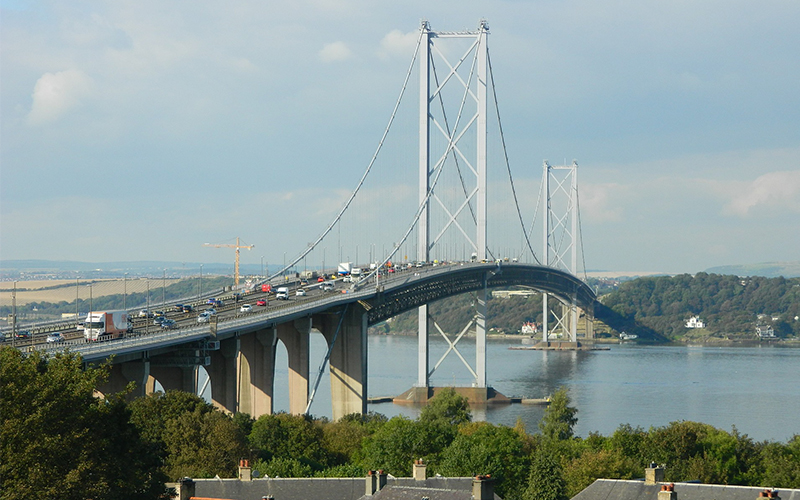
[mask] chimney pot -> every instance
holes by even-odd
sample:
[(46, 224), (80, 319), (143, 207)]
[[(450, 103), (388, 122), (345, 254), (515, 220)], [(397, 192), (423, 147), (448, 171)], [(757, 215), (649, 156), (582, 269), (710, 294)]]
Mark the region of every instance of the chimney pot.
[(412, 475), (415, 481), (425, 481), (427, 477), (427, 470), (426, 465), (422, 459), (414, 460)]
[(474, 477), (472, 484), (472, 492), (473, 500), (493, 500), (494, 496), (493, 485), (493, 480), (490, 475), (478, 475)]

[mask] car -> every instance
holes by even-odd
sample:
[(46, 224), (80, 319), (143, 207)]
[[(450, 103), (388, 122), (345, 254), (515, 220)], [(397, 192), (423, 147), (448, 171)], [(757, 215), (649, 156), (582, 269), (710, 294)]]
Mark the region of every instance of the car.
[(156, 310), (157, 311), (153, 311), (154, 316), (165, 316), (165, 312), (164, 311)]
[(31, 338), (31, 334), (29, 331), (25, 330), (20, 330), (22, 331), (17, 331), (15, 337), (17, 339), (26, 339)]
[(153, 324), (157, 326), (162, 324), (163, 322), (167, 320), (167, 319), (165, 316), (161, 315), (160, 316), (156, 316), (153, 321)]
[(243, 313), (248, 313), (252, 311), (252, 306), (249, 304), (243, 304), (240, 308), (240, 312)]
[(147, 309), (143, 309), (139, 311), (138, 316), (138, 317), (143, 318), (144, 318), (148, 317), (149, 313)]
[(174, 310), (178, 312), (182, 312), (183, 310), (183, 304), (176, 304), (175, 303)]
[(207, 300), (207, 304), (215, 305), (216, 303), (216, 299), (214, 298), (210, 298)]
[(197, 316), (197, 323), (207, 323), (210, 321), (211, 315), (206, 312), (204, 312)]
[(330, 281), (324, 281), (320, 287), (323, 291), (330, 291), (335, 289), (335, 286), (334, 282)]
[(324, 282), (325, 280), (326, 279), (322, 276), (320, 276), (319, 278), (318, 276), (317, 282), (320, 283)]
[(161, 327), (164, 329), (169, 329), (176, 328), (176, 324), (175, 320), (171, 319), (163, 319), (165, 320), (161, 322)]
[(191, 305), (185, 304), (187, 305), (183, 305), (182, 310), (183, 313), (189, 313), (193, 312), (193, 308)]
[(58, 332), (56, 332), (48, 335), (46, 339), (47, 344), (48, 343), (53, 343), (62, 342), (65, 340), (62, 334)]
[(302, 296), (306, 296), (306, 292), (304, 289), (300, 288), (296, 290), (296, 296), (298, 297)]
[(212, 307), (206, 310), (205, 313), (209, 315), (216, 315), (217, 313), (216, 309)]
[(267, 300), (263, 299), (261, 299), (256, 302), (257, 307), (258, 306), (267, 306)]

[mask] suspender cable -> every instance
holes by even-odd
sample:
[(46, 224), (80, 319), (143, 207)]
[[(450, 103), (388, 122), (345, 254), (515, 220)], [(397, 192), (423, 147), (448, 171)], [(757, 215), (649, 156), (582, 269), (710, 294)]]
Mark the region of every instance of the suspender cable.
[(423, 36), (423, 32), (421, 29), (410, 67), (406, 76), (399, 96), (397, 100), (386, 128), (380, 140), (377, 148), (365, 171), (353, 192), (343, 207), (334, 219), (318, 238), (294, 259), (275, 274), (269, 276), (266, 281), (278, 276), (294, 266), (316, 247), (340, 220), (343, 215), (348, 208), (363, 185), (374, 164), (394, 121), (396, 115), (409, 80), (419, 51), (420, 45)]

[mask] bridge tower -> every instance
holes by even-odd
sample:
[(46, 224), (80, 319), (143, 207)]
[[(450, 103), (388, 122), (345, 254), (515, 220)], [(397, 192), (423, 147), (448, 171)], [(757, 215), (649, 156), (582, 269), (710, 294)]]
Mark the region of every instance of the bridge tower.
[[(580, 242), (578, 232), (578, 164), (574, 159), (571, 165), (551, 166), (546, 159), (543, 163), (543, 198), (546, 204), (543, 227), (543, 264), (565, 271), (573, 275), (578, 276), (578, 254)], [(570, 304), (562, 304), (561, 314), (556, 314), (553, 333), (559, 329), (567, 336), (570, 342), (577, 343), (577, 329), (578, 319), (577, 298), (573, 296)], [(542, 333), (543, 342), (548, 342), (551, 335), (549, 328), (548, 293), (543, 293), (543, 310)]]
[[(447, 230), (459, 231), (479, 262), (487, 257), (487, 136), (488, 22), (481, 20), (477, 31), (443, 32), (432, 31), (427, 20), (421, 23), (419, 66), (420, 87), (419, 104), (419, 205), (424, 207), (417, 226), (418, 245), (417, 260), (430, 263), (432, 252)], [(485, 287), (477, 293), (475, 323), (476, 335), (476, 357), (474, 370), (462, 357), (464, 363), (475, 378), (474, 386), (481, 389), (486, 388), (486, 329), (485, 324), (487, 291)], [(449, 353), (461, 337), (457, 338), (455, 343), (449, 341), (429, 313), (427, 304), (418, 309), (418, 388), (429, 388), (432, 371), (429, 366), (429, 326), (434, 325), (450, 344)], [(456, 206), (448, 206), (439, 190), (444, 191), (446, 187), (437, 187), (436, 180), (444, 169), (458, 172), (464, 197)], [(438, 45), (453, 39), (461, 39), (467, 48), (463, 52), (439, 50)], [(445, 102), (448, 96), (462, 98), (454, 108), (456, 116), (454, 121), (448, 120)], [(431, 214), (435, 209), (445, 222), (432, 233)], [(445, 76), (437, 75), (435, 57), (444, 64)], [(447, 54), (453, 54), (460, 58), (448, 60)]]

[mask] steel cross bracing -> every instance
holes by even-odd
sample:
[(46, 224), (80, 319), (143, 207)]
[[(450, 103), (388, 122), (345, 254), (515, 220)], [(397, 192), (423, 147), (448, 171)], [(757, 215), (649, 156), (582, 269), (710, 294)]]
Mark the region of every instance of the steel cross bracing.
[[(419, 200), (422, 208), (417, 225), (418, 245), (417, 260), (425, 262), (431, 261), (431, 252), (451, 228), (455, 227), (473, 251), (478, 260), (486, 260), (487, 184), (486, 176), (488, 51), (487, 40), (489, 31), (488, 22), (481, 20), (478, 31), (448, 32), (433, 32), (426, 20), (421, 25), (419, 72), (420, 76), (419, 121)], [(451, 351), (460, 358), (475, 379), (475, 387), (486, 388), (486, 279), (484, 275), (481, 286), (477, 291), (475, 317), (452, 343), (429, 313), (427, 302), (418, 307), (418, 387), (428, 387), (431, 375)], [(454, 207), (450, 207), (436, 191), (436, 181), (451, 157), (465, 198)], [(444, 337), (450, 346), (433, 368), (429, 370), (429, 327), (431, 323)], [(474, 370), (455, 347), (474, 323), (476, 334), (476, 357)], [(452, 62), (438, 46), (439, 42), (452, 38), (472, 40), (458, 59)], [(447, 84), (454, 85), (461, 95), (451, 129), (443, 94)], [(435, 200), (437, 208), (444, 212), (445, 220), (435, 237), (431, 238), (431, 200)], [(431, 150), (431, 128), (438, 131), (447, 145), (438, 153)], [(467, 207), (475, 227), (473, 235), (458, 219)], [(466, 151), (461, 145), (462, 139), (474, 136), (474, 154)], [(474, 176), (475, 185), (468, 187), (462, 171), (461, 164)], [(435, 60), (442, 61), (447, 74), (439, 81)], [(440, 107), (441, 119), (433, 114), (430, 104), (437, 100)], [(458, 71), (470, 60), (466, 78)]]
[[(543, 257), (545, 265), (577, 275), (577, 255), (579, 242), (578, 229), (578, 186), (577, 181), (578, 165), (575, 160), (570, 166), (552, 166), (545, 160), (543, 166), (543, 180), (542, 189), (546, 207), (544, 216), (543, 233)], [(578, 311), (574, 296), (568, 303), (564, 303), (561, 315), (555, 314), (555, 328), (568, 333), (570, 342), (577, 342)], [(548, 294), (543, 292), (543, 319), (542, 323), (543, 341), (550, 340)], [(554, 212), (553, 199), (560, 201), (560, 207), (564, 208), (563, 212)]]

